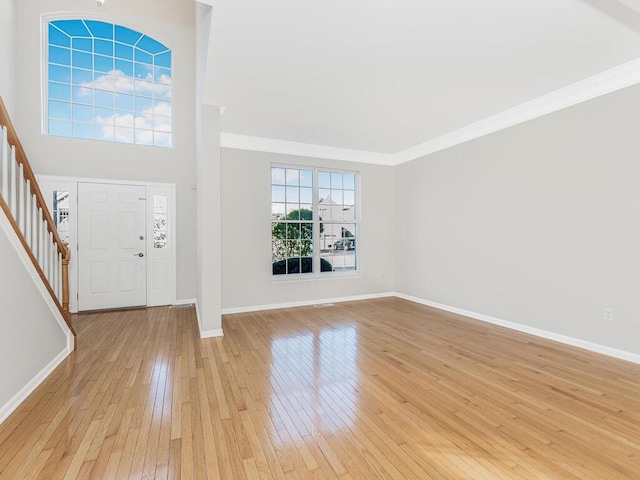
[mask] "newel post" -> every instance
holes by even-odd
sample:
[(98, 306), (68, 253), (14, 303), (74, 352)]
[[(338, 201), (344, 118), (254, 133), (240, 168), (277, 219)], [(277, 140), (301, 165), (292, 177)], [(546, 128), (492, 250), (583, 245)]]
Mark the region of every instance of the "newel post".
[[(71, 325), (71, 316), (69, 308), (69, 273), (68, 275), (69, 268), (68, 268), (70, 260), (71, 254), (69, 246), (66, 242), (63, 246), (62, 271), (62, 303), (63, 315), (68, 324)], [(74, 335), (74, 351), (76, 347), (76, 338)]]

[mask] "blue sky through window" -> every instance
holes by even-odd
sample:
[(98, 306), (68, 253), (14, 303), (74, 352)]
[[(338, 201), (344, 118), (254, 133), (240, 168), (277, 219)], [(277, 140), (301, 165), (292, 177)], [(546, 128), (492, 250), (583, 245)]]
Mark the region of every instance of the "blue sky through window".
[(161, 43), (150, 37), (125, 27), (99, 21), (79, 20), (57, 20), (48, 23), (48, 133), (52, 135), (163, 147), (172, 147), (172, 64), (171, 51)]

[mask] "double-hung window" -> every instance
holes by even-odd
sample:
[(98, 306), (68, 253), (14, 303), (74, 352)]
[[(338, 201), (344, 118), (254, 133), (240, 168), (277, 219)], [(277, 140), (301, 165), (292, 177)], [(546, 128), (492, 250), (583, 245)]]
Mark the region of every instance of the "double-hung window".
[(272, 166), (271, 171), (271, 187), (272, 269), (273, 275), (303, 274), (317, 274), (322, 275), (328, 272), (353, 272), (357, 271), (358, 207), (357, 198), (358, 174), (354, 172), (338, 171), (316, 168), (285, 166)]

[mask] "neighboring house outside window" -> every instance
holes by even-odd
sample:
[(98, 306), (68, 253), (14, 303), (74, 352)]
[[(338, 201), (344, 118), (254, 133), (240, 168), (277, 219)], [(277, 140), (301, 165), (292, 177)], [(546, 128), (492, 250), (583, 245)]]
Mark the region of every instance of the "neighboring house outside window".
[(284, 166), (272, 166), (271, 171), (271, 181), (272, 271), (273, 275), (326, 273), (324, 272), (355, 272), (357, 268), (357, 196), (358, 174), (354, 172), (333, 171), (324, 169)]
[(47, 23), (48, 40), (46, 77), (46, 131), (49, 135), (162, 147), (172, 147), (172, 53), (166, 46), (148, 36), (125, 27), (99, 21), (85, 20), (55, 20)]

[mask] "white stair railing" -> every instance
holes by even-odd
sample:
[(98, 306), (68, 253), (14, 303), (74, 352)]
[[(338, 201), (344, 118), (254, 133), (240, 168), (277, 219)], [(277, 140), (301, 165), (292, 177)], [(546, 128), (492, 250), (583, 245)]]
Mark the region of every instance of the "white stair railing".
[(4, 211), (38, 273), (74, 336), (74, 345), (76, 335), (71, 323), (69, 308), (69, 293), (68, 268), (70, 253), (68, 246), (62, 242), (37, 182), (1, 97), (0, 99), (0, 208)]

